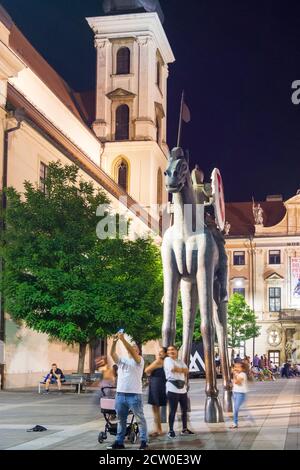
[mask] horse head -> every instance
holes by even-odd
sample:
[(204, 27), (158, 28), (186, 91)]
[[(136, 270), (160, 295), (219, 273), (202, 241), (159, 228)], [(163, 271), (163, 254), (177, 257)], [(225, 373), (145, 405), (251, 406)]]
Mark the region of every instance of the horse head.
[(167, 168), (164, 173), (166, 178), (166, 190), (171, 193), (177, 193), (181, 191), (189, 178), (190, 178), (188, 156), (184, 154), (182, 148), (177, 147), (171, 150), (169, 157), (169, 163)]

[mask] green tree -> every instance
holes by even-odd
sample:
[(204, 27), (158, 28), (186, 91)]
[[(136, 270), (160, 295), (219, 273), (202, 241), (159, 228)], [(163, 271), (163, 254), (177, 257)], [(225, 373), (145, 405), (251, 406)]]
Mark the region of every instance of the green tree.
[(231, 297), (228, 303), (228, 343), (231, 348), (233, 353), (234, 348), (238, 348), (242, 345), (244, 341), (259, 336), (260, 332), (260, 328), (256, 322), (256, 317), (254, 312), (246, 302), (244, 296), (236, 293), (231, 296)]
[[(6, 230), (2, 235), (1, 254), (5, 261), (5, 270), (1, 287), (4, 293), (6, 311), (16, 320), (23, 320), (28, 327), (68, 344), (79, 344), (78, 372), (83, 372), (87, 344), (97, 338), (111, 335), (122, 326), (139, 343), (156, 338), (160, 335), (162, 285), (160, 259), (158, 250), (151, 240), (128, 241), (117, 238), (100, 240), (96, 234), (96, 226), (100, 219), (95, 213), (100, 204), (110, 204), (105, 193), (79, 178), (78, 169), (75, 165), (64, 166), (59, 163), (50, 163), (44, 192), (32, 184), (25, 181), (23, 196), (10, 187), (7, 191)], [(104, 216), (109, 219), (113, 217), (108, 206)]]

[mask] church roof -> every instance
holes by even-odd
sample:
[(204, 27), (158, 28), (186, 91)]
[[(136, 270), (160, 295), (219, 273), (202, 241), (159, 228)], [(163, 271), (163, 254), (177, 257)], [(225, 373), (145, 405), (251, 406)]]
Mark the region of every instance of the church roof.
[[(255, 231), (254, 219), (252, 209), (252, 202), (233, 202), (229, 203), (226, 203), (226, 219), (231, 225), (229, 237), (247, 237), (250, 235), (254, 235)], [(270, 227), (275, 225), (282, 220), (286, 212), (284, 204), (282, 201), (266, 201), (262, 202), (259, 202), (263, 210), (264, 227)]]
[(49, 88), (75, 116), (85, 124), (87, 123), (82, 112), (82, 108), (81, 104), (85, 97), (80, 97), (80, 102), (76, 102), (79, 96), (75, 94), (69, 85), (65, 81), (48, 63), (26, 38), (13, 22), (10, 29), (9, 44), (11, 48), (26, 64)]

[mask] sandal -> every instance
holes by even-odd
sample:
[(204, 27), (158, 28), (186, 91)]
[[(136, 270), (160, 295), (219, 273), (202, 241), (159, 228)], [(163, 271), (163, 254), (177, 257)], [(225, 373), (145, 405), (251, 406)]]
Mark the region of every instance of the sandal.
[(161, 435), (162, 434), (157, 433), (159, 432), (153, 431), (155, 432), (152, 432), (148, 435), (151, 437), (157, 437)]

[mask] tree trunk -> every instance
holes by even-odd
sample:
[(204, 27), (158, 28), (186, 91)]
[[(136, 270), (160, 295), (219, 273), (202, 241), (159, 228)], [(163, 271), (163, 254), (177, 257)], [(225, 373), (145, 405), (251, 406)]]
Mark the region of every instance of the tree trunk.
[(79, 344), (79, 353), (78, 364), (78, 368), (77, 372), (80, 373), (84, 373), (84, 367), (86, 350), (87, 344), (85, 343), (83, 344)]
[(142, 344), (144, 343), (140, 342), (137, 341), (135, 342), (137, 346), (139, 349), (140, 355), (142, 355)]

